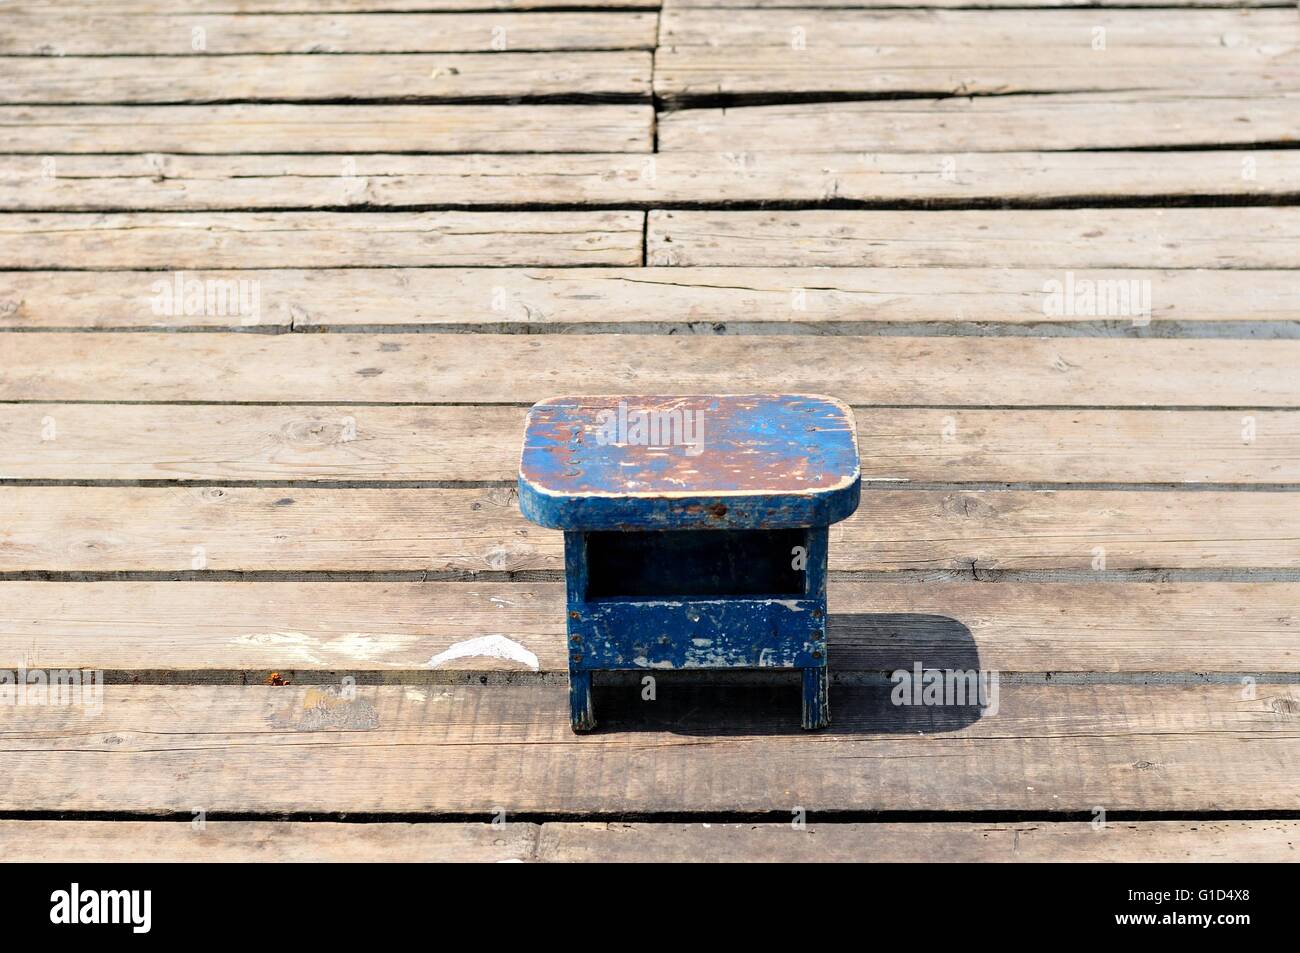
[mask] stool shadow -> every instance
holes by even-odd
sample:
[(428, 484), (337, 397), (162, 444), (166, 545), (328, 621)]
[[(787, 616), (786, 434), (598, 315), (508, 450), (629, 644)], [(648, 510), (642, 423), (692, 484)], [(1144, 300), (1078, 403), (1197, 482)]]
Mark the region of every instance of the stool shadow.
[[(978, 649), (969, 629), (959, 621), (944, 616), (917, 614), (832, 614), (828, 616), (829, 661), (831, 670), (831, 726), (819, 732), (804, 732), (799, 725), (801, 698), (797, 671), (667, 671), (597, 674), (594, 694), (599, 732), (663, 732), (692, 736), (789, 735), (856, 735), (927, 734), (957, 731), (977, 721), (986, 709), (971, 695), (963, 703), (950, 692), (936, 698), (934, 689), (927, 695), (916, 681), (916, 666), (945, 673), (976, 673), (986, 687), (990, 687), (980, 669)], [(654, 700), (646, 699), (645, 674), (654, 676)], [(983, 698), (996, 704), (997, 696), (986, 692)]]

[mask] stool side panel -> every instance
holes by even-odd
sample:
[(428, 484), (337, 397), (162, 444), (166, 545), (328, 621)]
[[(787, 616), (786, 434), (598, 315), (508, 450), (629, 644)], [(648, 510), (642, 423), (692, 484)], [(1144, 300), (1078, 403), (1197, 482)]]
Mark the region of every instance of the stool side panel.
[(579, 528), (580, 524), (576, 523), (568, 499), (539, 491), (535, 485), (527, 481), (521, 474), (517, 482), (518, 495), (521, 514), (529, 521), (551, 529), (570, 529)]
[(721, 599), (642, 602), (620, 601), (588, 603), (577, 610), (581, 618), (569, 620), (570, 639), (576, 633), (582, 640), (581, 662), (571, 661), (571, 668), (593, 670), (666, 670), (748, 668), (805, 668), (826, 665), (824, 599)]
[(825, 526), (845, 519), (858, 508), (861, 490), (860, 480), (831, 492), (772, 495), (700, 495), (664, 497), (636, 496), (625, 497), (609, 496), (568, 497), (544, 493), (521, 478), (518, 485), (521, 512), (530, 521), (555, 529), (614, 530), (725, 529), (765, 528), (772, 529)]

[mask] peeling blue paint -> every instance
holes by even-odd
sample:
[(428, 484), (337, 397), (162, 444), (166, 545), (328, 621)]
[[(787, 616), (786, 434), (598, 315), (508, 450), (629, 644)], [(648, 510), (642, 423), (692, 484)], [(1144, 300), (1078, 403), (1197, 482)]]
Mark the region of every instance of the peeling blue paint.
[(579, 668), (600, 670), (732, 668), (800, 668), (823, 664), (826, 655), (824, 615), (819, 599), (764, 599), (730, 598), (673, 602), (635, 602), (622, 600), (587, 603), (577, 610), (578, 618), (570, 616), (569, 633), (575, 654), (581, 646)]
[[(853, 413), (838, 401), (815, 396), (748, 395), (721, 397), (561, 397), (534, 405), (528, 417), (519, 475), (520, 509), (529, 520), (557, 529), (775, 528), (825, 525), (844, 519), (857, 508), (860, 485)], [(646, 433), (629, 432), (623, 421), (647, 416)], [(690, 427), (675, 425), (686, 414), (696, 423)]]

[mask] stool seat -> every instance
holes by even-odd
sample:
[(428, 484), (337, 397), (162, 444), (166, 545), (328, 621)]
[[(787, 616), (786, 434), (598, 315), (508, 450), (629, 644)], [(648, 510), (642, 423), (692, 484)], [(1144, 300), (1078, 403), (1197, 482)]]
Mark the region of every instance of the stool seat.
[(772, 529), (825, 526), (850, 516), (859, 503), (860, 474), (852, 410), (832, 398), (807, 395), (763, 394), (722, 396), (563, 396), (537, 403), (528, 414), (519, 474), (520, 507), (525, 517), (548, 528), (571, 530)]

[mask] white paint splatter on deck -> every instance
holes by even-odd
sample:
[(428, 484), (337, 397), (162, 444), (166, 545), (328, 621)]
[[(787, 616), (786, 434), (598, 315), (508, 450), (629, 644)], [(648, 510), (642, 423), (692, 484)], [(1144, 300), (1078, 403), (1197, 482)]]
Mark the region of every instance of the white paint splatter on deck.
[(490, 634), (455, 643), (447, 649), (431, 658), (428, 664), (430, 668), (437, 668), (447, 662), (459, 659), (473, 657), (483, 657), (516, 662), (525, 666), (535, 672), (541, 668), (537, 655), (518, 643), (500, 634)]

